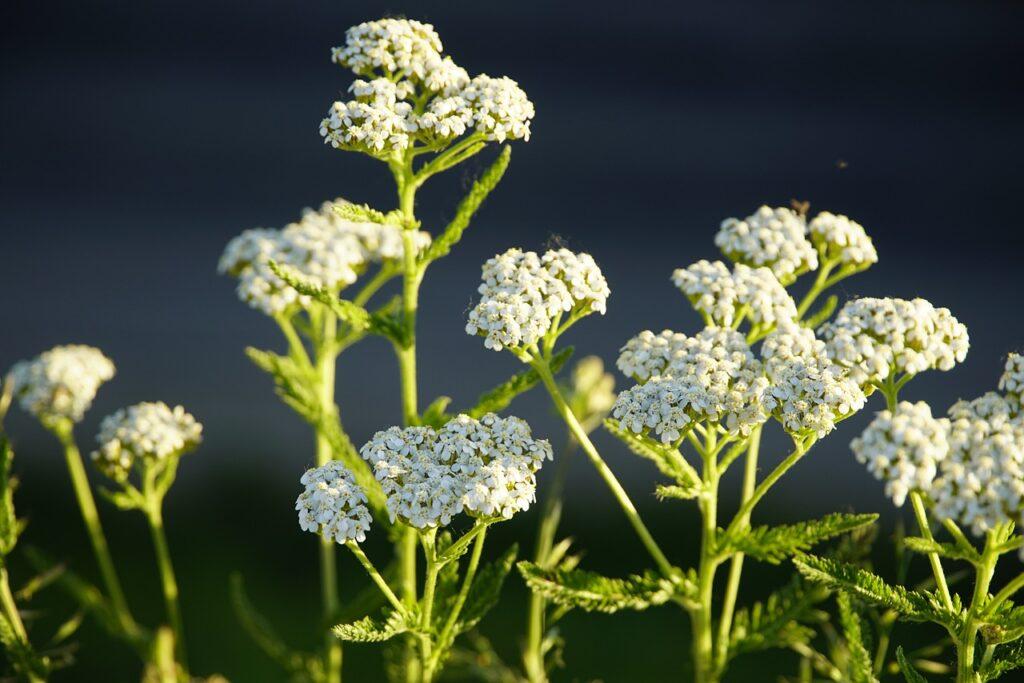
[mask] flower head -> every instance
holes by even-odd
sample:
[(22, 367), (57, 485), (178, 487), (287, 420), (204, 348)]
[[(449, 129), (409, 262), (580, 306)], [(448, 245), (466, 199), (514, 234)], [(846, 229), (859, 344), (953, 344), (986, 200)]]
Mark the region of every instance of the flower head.
[(860, 410), (867, 403), (864, 393), (855, 381), (848, 377), (844, 370), (829, 359), (823, 343), (815, 338), (813, 331), (795, 324), (785, 324), (768, 336), (762, 345), (762, 353), (766, 374), (770, 383), (769, 395), (774, 416), (791, 435), (812, 433), (821, 438), (833, 430), (838, 421)]
[(46, 421), (63, 418), (76, 422), (80, 421), (90, 406), (100, 385), (115, 375), (115, 365), (98, 348), (82, 345), (56, 346), (33, 359), (15, 364), (10, 372), (14, 395), (25, 410)]
[(1007, 358), (1004, 372), (999, 382), (999, 389), (1006, 394), (1015, 398), (1019, 404), (1024, 405), (1024, 355), (1012, 353)]
[(117, 411), (103, 420), (97, 438), (99, 446), (91, 455), (93, 461), (104, 474), (117, 481), (125, 481), (135, 463), (162, 463), (191, 451), (202, 441), (202, 425), (180, 405), (173, 408), (162, 402), (143, 402)]
[(939, 463), (939, 473), (930, 491), (937, 515), (970, 526), (974, 534), (979, 535), (1008, 520), (1018, 521), (1024, 499), (1024, 418), (1016, 414), (1017, 406), (1010, 400), (994, 392), (990, 392), (972, 401), (960, 401), (949, 409), (949, 456)]
[[(220, 260), (219, 271), (237, 277), (239, 298), (269, 315), (284, 313), (294, 308), (311, 306), (312, 300), (307, 296), (301, 295), (277, 276), (269, 266), (270, 260), (291, 270), (310, 283), (336, 291), (354, 283), (369, 262), (402, 257), (401, 236), (398, 227), (348, 221), (337, 214), (329, 201), (318, 211), (306, 210), (300, 219), (281, 230), (261, 229), (247, 230), (229, 242)], [(430, 240), (424, 233), (419, 233), (418, 241), (425, 245)]]
[(360, 451), (363, 458), (369, 462), (384, 491), (389, 515), (417, 528), (425, 528), (448, 524), (455, 515), (465, 510), (477, 515), (508, 518), (516, 512), (527, 509), (535, 498), (536, 483), (535, 474), (545, 459), (551, 459), (552, 450), (547, 441), (532, 438), (528, 425), (517, 418), (502, 418), (488, 413), (479, 420), (460, 414), (439, 430), (428, 427), (391, 428), (377, 433)]
[(459, 93), (459, 97), (466, 103), (471, 114), (476, 130), (486, 135), (489, 140), (503, 141), (507, 139), (522, 139), (528, 142), (530, 135), (530, 122), (535, 114), (534, 106), (525, 93), (514, 80), (507, 77), (493, 78), (484, 73), (472, 79), (468, 86)]
[(737, 322), (748, 316), (755, 325), (769, 326), (795, 319), (797, 315), (796, 305), (772, 271), (765, 267), (753, 268), (737, 263), (731, 271), (722, 261), (711, 262), (702, 260), (684, 269), (677, 269), (672, 276), (673, 282), (687, 297), (695, 309), (711, 324), (723, 327), (735, 327)]
[(298, 513), (300, 527), (305, 531), (319, 534), (331, 541), (341, 544), (351, 541), (363, 542), (371, 523), (371, 516), (367, 507), (367, 497), (355, 480), (352, 474), (341, 462), (332, 460), (319, 467), (307, 470), (299, 480), (306, 489), (297, 497), (295, 509)]
[(482, 271), (482, 283), (478, 290), (481, 295), (480, 301), (469, 313), (466, 329), (468, 334), (485, 336), (485, 347), (497, 350), (507, 347), (529, 346), (541, 340), (552, 328), (553, 323), (567, 314), (572, 317), (585, 315), (595, 311), (604, 314), (610, 291), (606, 281), (592, 257), (585, 253), (578, 254), (565, 249), (548, 251), (543, 256), (518, 249), (511, 249), (485, 262)]
[(669, 374), (652, 376), (645, 384), (635, 386), (619, 394), (612, 412), (622, 427), (636, 433), (653, 432), (664, 443), (675, 443), (692, 424), (706, 421), (718, 423), (730, 432), (746, 434), (766, 420), (773, 404), (768, 393), (768, 380), (764, 375), (761, 363), (755, 358), (738, 332), (711, 328), (690, 343), (679, 344), (683, 352), (674, 356), (666, 367)]
[(830, 357), (837, 363), (850, 371), (852, 377), (862, 386), (884, 382), (891, 373), (913, 375), (929, 369), (949, 370), (965, 358), (970, 345), (966, 328), (946, 308), (936, 308), (924, 299), (905, 300), (892, 298), (861, 298), (846, 303), (833, 322), (826, 324), (822, 330)]
[(738, 263), (753, 267), (767, 266), (782, 283), (791, 283), (801, 274), (818, 267), (817, 253), (807, 237), (807, 225), (803, 216), (790, 208), (761, 206), (754, 214), (744, 219), (730, 218), (723, 221), (714, 241), (726, 257)]
[(354, 100), (334, 102), (320, 125), (320, 134), (325, 143), (335, 148), (361, 152), (375, 156), (386, 157), (395, 152), (401, 152), (410, 146), (412, 137), (417, 129), (412, 105), (400, 98), (399, 86), (383, 77), (369, 82), (356, 80), (352, 86)]
[(684, 334), (666, 330), (657, 335), (647, 330), (629, 340), (621, 349), (617, 365), (624, 374), (641, 383), (654, 376), (673, 376), (695, 372), (703, 372), (703, 368), (714, 368), (720, 371), (731, 372), (730, 368), (747, 364), (754, 358), (742, 334), (734, 330), (711, 326), (691, 337)]
[(829, 260), (835, 259), (844, 265), (862, 267), (877, 263), (878, 255), (871, 239), (860, 224), (843, 215), (836, 215), (829, 212), (821, 212), (811, 222), (809, 227), (812, 244)]
[(413, 20), (384, 18), (380, 20), (361, 23), (346, 30), (345, 45), (332, 49), (332, 61), (350, 69), (356, 74), (369, 77), (398, 75), (410, 79), (425, 79), (434, 68), (448, 69), (441, 58), (442, 45), (439, 37), (432, 25)]
[(938, 464), (946, 458), (949, 452), (948, 434), (949, 420), (934, 418), (927, 403), (900, 402), (893, 412), (886, 410), (879, 413), (863, 433), (850, 444), (858, 462), (866, 465), (870, 473), (877, 479), (885, 482), (885, 493), (891, 497), (896, 506), (902, 506), (908, 494), (913, 490), (929, 491), (938, 470)]
[(614, 387), (615, 383), (614, 377), (605, 371), (603, 360), (596, 356), (586, 356), (573, 367), (571, 378), (571, 384), (568, 388), (567, 401), (579, 421), (586, 427), (591, 425), (595, 427), (610, 411), (615, 401)]

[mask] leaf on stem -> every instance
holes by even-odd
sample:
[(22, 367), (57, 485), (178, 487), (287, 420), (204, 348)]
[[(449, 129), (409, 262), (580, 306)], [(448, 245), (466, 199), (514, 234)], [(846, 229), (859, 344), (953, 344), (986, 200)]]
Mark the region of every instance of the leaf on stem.
[(824, 541), (874, 523), (877, 519), (878, 514), (859, 514), (833, 513), (820, 519), (778, 526), (761, 526), (737, 532), (731, 536), (724, 537), (720, 544), (719, 553), (725, 555), (735, 552), (741, 552), (761, 561), (777, 564)]
[[(916, 671), (906, 657), (902, 646), (896, 647), (896, 657), (899, 668), (907, 683), (927, 683), (927, 680), (921, 674)], [(983, 679), (987, 681), (992, 679)]]
[(655, 495), (661, 502), (667, 499), (686, 500), (690, 500), (698, 498), (703, 491), (702, 487), (696, 486), (666, 485), (657, 485), (655, 491)]
[(310, 680), (316, 680), (312, 676), (320, 665), (317, 657), (312, 653), (296, 651), (287, 646), (275, 632), (267, 619), (259, 613), (251, 602), (245, 590), (244, 579), (240, 573), (233, 573), (230, 578), (230, 597), (237, 618), (243, 629), (261, 650), (286, 671), (295, 677), (308, 676)]
[(268, 266), (279, 278), (302, 295), (308, 296), (325, 305), (340, 319), (355, 330), (362, 331), (367, 330), (370, 326), (370, 313), (364, 308), (350, 301), (340, 298), (337, 293), (313, 282), (301, 276), (290, 268), (282, 266), (270, 259)]
[[(531, 368), (514, 375), (503, 383), (480, 395), (475, 406), (464, 412), (477, 419), (488, 413), (499, 413), (507, 407), (515, 397), (531, 389), (541, 380), (535, 369)], [(557, 373), (573, 355), (575, 349), (570, 346), (557, 353), (550, 361), (550, 367), (553, 374)]]
[(464, 606), (456, 627), (456, 633), (462, 633), (474, 628), (485, 615), (497, 604), (504, 582), (514, 563), (518, 553), (518, 544), (513, 544), (495, 561), (486, 565), (479, 570), (468, 592)]
[(652, 606), (663, 604), (673, 597), (675, 590), (673, 583), (650, 570), (641, 575), (633, 575), (623, 578), (606, 577), (597, 573), (579, 569), (543, 569), (532, 562), (523, 561), (516, 565), (531, 590), (560, 605), (611, 614), (623, 609), (642, 610)]
[(334, 626), (332, 630), (336, 637), (344, 641), (370, 643), (387, 641), (397, 635), (408, 632), (415, 626), (415, 622), (404, 614), (392, 609), (385, 609), (380, 618), (366, 617), (354, 622)]
[(956, 560), (961, 560), (976, 564), (980, 563), (982, 559), (980, 554), (974, 548), (960, 544), (943, 543), (920, 537), (908, 537), (903, 539), (905, 547), (914, 552), (925, 555), (935, 553), (941, 557)]
[(873, 673), (873, 665), (871, 656), (868, 651), (862, 619), (855, 607), (851, 598), (848, 594), (841, 592), (837, 596), (837, 601), (840, 623), (849, 653), (847, 671), (851, 683), (878, 683)]
[(474, 215), (484, 200), (500, 181), (510, 161), (511, 147), (506, 145), (493, 163), (474, 184), (459, 206), (454, 217), (442, 234), (436, 238), (420, 257), (423, 262), (431, 262), (447, 255), (455, 244), (459, 241)]
[(794, 564), (803, 576), (810, 580), (849, 594), (872, 605), (892, 609), (910, 621), (933, 622), (955, 630), (961, 620), (960, 614), (945, 609), (935, 594), (930, 592), (908, 590), (900, 586), (889, 585), (879, 576), (854, 565), (811, 555), (802, 555), (793, 559)]
[(678, 463), (676, 458), (681, 456), (671, 448), (641, 436), (621, 427), (615, 420), (607, 419), (603, 423), (606, 430), (625, 444), (630, 451), (637, 455), (653, 462), (661, 473), (669, 477), (684, 487), (698, 487), (701, 483), (694, 480)]
[(827, 589), (811, 585), (795, 577), (790, 583), (770, 595), (767, 599), (737, 610), (735, 614), (728, 649), (728, 659), (744, 654), (774, 648), (789, 648), (797, 644), (806, 643), (814, 636), (814, 630), (805, 624), (817, 620), (818, 614), (815, 606), (827, 598)]

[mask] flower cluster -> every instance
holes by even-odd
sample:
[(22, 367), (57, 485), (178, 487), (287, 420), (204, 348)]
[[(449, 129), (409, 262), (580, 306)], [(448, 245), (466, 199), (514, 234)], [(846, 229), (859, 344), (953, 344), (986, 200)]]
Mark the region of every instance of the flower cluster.
[(754, 214), (744, 219), (729, 218), (722, 222), (714, 242), (726, 257), (735, 262), (754, 267), (768, 266), (782, 283), (791, 283), (802, 273), (816, 269), (818, 264), (817, 253), (807, 237), (807, 224), (802, 215), (788, 208), (761, 206)]
[(617, 366), (624, 374), (641, 383), (654, 376), (676, 376), (688, 374), (706, 375), (709, 371), (730, 373), (749, 364), (754, 359), (742, 333), (725, 328), (707, 327), (693, 337), (667, 330), (657, 335), (647, 330), (632, 338), (622, 347)]
[(965, 358), (970, 345), (966, 328), (946, 308), (936, 308), (924, 299), (907, 300), (892, 298), (861, 298), (846, 303), (834, 321), (823, 326), (822, 333), (827, 343), (828, 352), (834, 361), (850, 371), (852, 377), (862, 386), (883, 383), (892, 374), (916, 374), (929, 369), (949, 370)]
[(772, 271), (765, 267), (751, 268), (743, 264), (736, 264), (732, 270), (720, 261), (711, 262), (702, 260), (684, 269), (675, 270), (672, 277), (674, 283), (687, 297), (696, 310), (701, 313), (709, 323), (724, 327), (734, 327), (747, 315), (754, 324), (769, 326), (795, 319), (797, 315), (796, 305)]
[(665, 444), (677, 442), (692, 424), (706, 421), (718, 423), (730, 432), (746, 434), (766, 420), (772, 407), (768, 384), (761, 365), (747, 346), (741, 334), (735, 331), (712, 328), (703, 332), (689, 342), (674, 338), (680, 351), (666, 365), (667, 376), (654, 375), (647, 382), (620, 393), (611, 413), (622, 427), (636, 433), (653, 432)]
[(536, 253), (513, 248), (488, 260), (482, 268), (481, 300), (469, 313), (466, 329), (468, 334), (485, 336), (485, 347), (497, 350), (507, 347), (529, 346), (541, 340), (564, 314), (583, 315), (593, 312), (604, 314), (610, 289), (594, 259), (587, 253), (577, 254), (566, 249), (551, 250), (540, 256)]
[[(368, 263), (401, 259), (403, 254), (401, 229), (396, 226), (345, 220), (333, 207), (344, 200), (323, 203), (319, 211), (307, 209), (299, 220), (280, 230), (268, 229), (247, 230), (229, 242), (220, 260), (219, 272), (238, 277), (238, 296), (253, 307), (270, 315), (277, 315), (298, 307), (309, 307), (311, 300), (287, 285), (269, 267), (270, 260), (289, 269), (313, 284), (337, 291), (353, 283)], [(416, 232), (418, 248), (426, 247), (430, 239), (428, 233)]]
[(866, 401), (864, 393), (855, 381), (849, 378), (844, 370), (829, 359), (823, 342), (816, 339), (812, 330), (791, 323), (782, 326), (766, 338), (762, 346), (766, 374), (770, 383), (770, 407), (774, 416), (791, 435), (812, 433), (821, 438), (833, 430), (837, 421), (862, 409)]
[(572, 372), (567, 401), (580, 422), (586, 424), (601, 420), (608, 414), (614, 404), (616, 396), (614, 390), (615, 381), (613, 376), (605, 371), (603, 362), (598, 356), (587, 356), (577, 363)]
[(75, 422), (80, 421), (90, 406), (100, 385), (115, 375), (115, 365), (98, 349), (83, 345), (57, 346), (31, 360), (19, 362), (12, 367), (10, 375), (14, 393), (25, 410), (44, 420), (65, 418)]
[(409, 20), (384, 19), (354, 26), (346, 34), (346, 45), (333, 50), (333, 61), (368, 79), (355, 81), (350, 89), (354, 99), (334, 103), (321, 123), (320, 132), (325, 142), (336, 148), (359, 151), (383, 158), (402, 152), (417, 142), (438, 150), (473, 128), (486, 140), (528, 139), (535, 108), (518, 84), (507, 77), (495, 78), (482, 74), (470, 79), (466, 71), (441, 54), (441, 41), (431, 25)]
[(860, 224), (843, 215), (836, 215), (829, 212), (820, 212), (810, 223), (809, 229), (811, 241), (827, 260), (835, 260), (842, 264), (857, 267), (865, 267), (878, 262), (878, 255), (871, 239)]
[(1014, 397), (1019, 404), (1024, 405), (1024, 355), (1013, 353), (1008, 356), (1006, 363), (1004, 372), (999, 382), (999, 389), (1008, 395)]
[(858, 462), (866, 465), (870, 473), (877, 479), (885, 482), (885, 493), (891, 497), (896, 506), (902, 506), (909, 493), (915, 490), (930, 491), (940, 463), (946, 459), (950, 449), (948, 441), (949, 420), (933, 418), (930, 407), (924, 402), (913, 403), (900, 402), (894, 411), (885, 410), (879, 413), (865, 431), (850, 444)]
[(151, 463), (163, 462), (191, 451), (201, 442), (202, 425), (180, 405), (173, 408), (162, 402), (143, 402), (117, 411), (103, 420), (97, 438), (99, 446), (92, 454), (92, 460), (103, 473), (116, 481), (126, 480), (134, 464), (141, 461)]
[(940, 463), (940, 472), (930, 492), (937, 516), (951, 519), (971, 527), (973, 534), (980, 535), (1009, 519), (1018, 520), (1024, 498), (1024, 418), (1016, 414), (1016, 405), (999, 394), (991, 392), (971, 401), (960, 401), (949, 409), (949, 456)]
[(299, 480), (305, 489), (297, 498), (295, 508), (298, 513), (300, 527), (305, 531), (321, 534), (325, 538), (340, 544), (350, 541), (363, 542), (371, 523), (371, 517), (367, 505), (367, 497), (355, 481), (350, 471), (339, 461), (330, 461), (321, 466), (307, 470)]
[(502, 418), (489, 413), (478, 420), (463, 414), (455, 417), (439, 430), (428, 427), (391, 428), (377, 433), (359, 452), (370, 463), (386, 497), (386, 505), (391, 517), (419, 529), (448, 524), (454, 516), (465, 510), (474, 515), (509, 518), (516, 512), (526, 510), (535, 499), (536, 485), (535, 474), (545, 459), (552, 458), (552, 448), (546, 440), (533, 439), (528, 425), (517, 417)]

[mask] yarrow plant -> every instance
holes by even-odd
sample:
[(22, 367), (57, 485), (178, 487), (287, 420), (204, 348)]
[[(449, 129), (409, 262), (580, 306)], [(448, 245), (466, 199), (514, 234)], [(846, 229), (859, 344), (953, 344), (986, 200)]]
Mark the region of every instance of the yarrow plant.
[[(808, 578), (838, 590), (870, 606), (890, 610), (894, 619), (934, 623), (944, 630), (955, 651), (955, 679), (961, 683), (993, 680), (1023, 666), (1024, 611), (1011, 600), (1024, 585), (1024, 574), (1010, 580), (998, 590), (992, 589), (997, 561), (1003, 556), (1021, 550), (1024, 540), (1013, 532), (1024, 513), (1024, 419), (1018, 390), (1022, 357), (1011, 353), (1000, 386), (1001, 393), (991, 391), (974, 400), (956, 402), (944, 417), (936, 417), (927, 403), (896, 402), (899, 389), (890, 381), (884, 390), (888, 405), (851, 445), (856, 456), (881, 482), (897, 507), (910, 498), (921, 536), (904, 538), (905, 549), (929, 558), (934, 589), (889, 585), (882, 578), (860, 567), (810, 555), (795, 559), (796, 565)], [(970, 566), (974, 579), (971, 594), (954, 594), (947, 576), (950, 564), (963, 562)], [(909, 682), (925, 680), (914, 664), (946, 670), (928, 659), (917, 663), (897, 648), (898, 667)], [(936, 539), (933, 523), (948, 536), (948, 540)], [(952, 346), (961, 335), (944, 333)], [(949, 358), (948, 350), (935, 354), (939, 358)], [(941, 645), (933, 653), (942, 654)]]
[[(185, 652), (184, 630), (179, 607), (179, 591), (164, 530), (162, 503), (175, 480), (180, 457), (196, 448), (201, 441), (201, 425), (180, 406), (172, 408), (163, 403), (141, 403), (118, 411), (103, 420), (91, 460), (120, 490), (99, 490), (104, 497), (120, 509), (138, 509), (145, 514), (150, 527), (164, 599), (167, 624), (152, 633), (137, 623), (132, 615), (110, 551), (74, 433), (74, 426), (84, 418), (102, 384), (114, 378), (115, 366), (99, 349), (81, 345), (58, 346), (30, 360), (19, 362), (8, 373), (0, 417), (5, 413), (12, 398), (60, 440), (81, 514), (103, 582), (103, 591), (56, 565), (38, 550), (29, 549), (29, 558), (44, 574), (43, 584), (56, 581), (80, 603), (80, 608), (93, 614), (109, 633), (134, 647), (146, 665), (146, 675), (160, 681), (192, 681)], [(20, 643), (19, 671), (31, 680), (42, 680), (55, 665), (69, 663), (53, 657), (37, 657), (27, 641)], [(81, 619), (71, 621), (60, 639), (71, 636)], [(24, 638), (23, 627), (11, 621), (16, 641)], [(9, 462), (9, 448), (4, 436), (2, 444)], [(13, 520), (13, 507), (8, 508)]]
[[(227, 243), (217, 270), (235, 280), (238, 298), (278, 327), (282, 350), (246, 349), (254, 364), (269, 375), (281, 400), (309, 425), (316, 444), (297, 480), (294, 508), (300, 531), (316, 536), (320, 604), (309, 620), (318, 645), (307, 652), (281, 640), (249, 599), (240, 573), (230, 587), (240, 624), (291, 681), (342, 683), (343, 643), (383, 643), (387, 681), (431, 683), (446, 673), (497, 681), (547, 683), (569, 646), (558, 626), (571, 610), (608, 613), (673, 605), (689, 616), (692, 679), (698, 683), (721, 682), (737, 658), (774, 647), (799, 654), (802, 680), (875, 681), (892, 672), (919, 683), (924, 673), (955, 673), (958, 683), (989, 681), (1024, 665), (1024, 608), (1012, 602), (1024, 585), (1024, 573), (992, 592), (997, 559), (1024, 551), (1014, 526), (1024, 521), (1024, 357), (1011, 353), (997, 389), (938, 414), (927, 402), (900, 401), (900, 394), (922, 371), (950, 371), (967, 358), (968, 332), (952, 313), (923, 299), (855, 298), (840, 305), (834, 286), (879, 262), (872, 239), (857, 221), (825, 211), (809, 218), (806, 205), (762, 206), (746, 217), (723, 219), (713, 240), (720, 253), (665, 274), (700, 319), (697, 330), (643, 330), (623, 343), (615, 365), (625, 380), (620, 392), (600, 358), (586, 357), (559, 379), (574, 350), (559, 343), (584, 318), (607, 313), (612, 290), (594, 255), (561, 247), (538, 252), (514, 245), (487, 260), (463, 329), (488, 351), (506, 352), (526, 367), (458, 410), (447, 395), (420, 403), (417, 333), (419, 294), (430, 266), (450, 254), (509, 166), (512, 143), (530, 140), (535, 107), (515, 80), (469, 72), (446, 54), (435, 28), (419, 21), (387, 18), (353, 26), (330, 58), (352, 74), (345, 97), (331, 104), (318, 129), (326, 149), (362, 154), (384, 164), (394, 181), (396, 206), (383, 211), (338, 197), (306, 210), (281, 228), (249, 228)], [(135, 620), (122, 587), (74, 433), (103, 385), (115, 376), (114, 362), (92, 346), (60, 346), (11, 368), (0, 392), (0, 637), (13, 673), (35, 683), (70, 662), (70, 648), (53, 647), (71, 635), (82, 617), (59, 629), (50, 646), (38, 647), (23, 608), (42, 586), (55, 581), (111, 634), (136, 649), (146, 683), (192, 683), (178, 585), (165, 532), (163, 506), (183, 458), (201, 446), (202, 425), (182, 407), (148, 401), (117, 410), (102, 421), (91, 456), (106, 502), (146, 517), (154, 547), (166, 622), (150, 630)], [(901, 550), (927, 556), (931, 578), (920, 586), (890, 585), (868, 568), (863, 546), (877, 515), (840, 513), (786, 525), (755, 525), (758, 506), (781, 479), (847, 419), (863, 410), (877, 391), (886, 404), (851, 448), (897, 508), (909, 502), (921, 535), (901, 540)], [(10, 446), (2, 422), (15, 401), (60, 441), (102, 585), (97, 587), (31, 548), (25, 554), (42, 574), (14, 591), (8, 565), (25, 524), (14, 512)], [(583, 554), (559, 534), (569, 454), (581, 449), (630, 524), (650, 562), (624, 577), (603, 576), (584, 567)], [(353, 439), (336, 399), (342, 353), (373, 337), (390, 343), (397, 361), (401, 421)], [(653, 491), (660, 502), (691, 502), (699, 513), (698, 554), (683, 563), (657, 539), (590, 435), (601, 426), (665, 479)], [(495, 605), (514, 565), (530, 590), (519, 662), (506, 665), (476, 627)], [(417, 193), (430, 179), (500, 146), (444, 227), (429, 230), (415, 215)], [(513, 399), (541, 384), (568, 435), (559, 454), (523, 420), (505, 413)], [(542, 497), (533, 557), (520, 561), (515, 544), (486, 558), (489, 529), (529, 512)], [(740, 600), (747, 560), (796, 566), (793, 579), (760, 601)], [(897, 620), (939, 624), (945, 640), (917, 651), (889, 650)], [(973, 593), (959, 596), (947, 565), (965, 561), (974, 571)], [(783, 435), (787, 452), (764, 458), (761, 437), (771, 429)], [(726, 510), (726, 474), (742, 468), (736, 508)], [(834, 594), (841, 637), (821, 607)], [(350, 574), (338, 564), (350, 555), (360, 567)], [(839, 544), (818, 556), (811, 550), (835, 538)], [(937, 661), (952, 645), (956, 667)]]

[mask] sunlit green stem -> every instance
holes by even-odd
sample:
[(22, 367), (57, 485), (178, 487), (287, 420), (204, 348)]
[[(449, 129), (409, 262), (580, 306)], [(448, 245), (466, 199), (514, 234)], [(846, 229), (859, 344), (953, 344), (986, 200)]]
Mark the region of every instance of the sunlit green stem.
[(476, 536), (472, 553), (469, 560), (460, 590), (438, 637), (437, 642), (437, 649), (427, 669), (432, 675), (439, 663), (441, 658), (454, 640), (454, 630), (476, 576), (486, 538), (486, 523)]
[(117, 614), (120, 627), (129, 638), (137, 637), (139, 629), (128, 608), (126, 599), (116, 572), (88, 480), (85, 468), (73, 434), (73, 424), (66, 420), (57, 423), (52, 429), (63, 446), (73, 487), (80, 510), (108, 596)]
[[(940, 557), (937, 553), (928, 553), (928, 558), (936, 584), (945, 606), (949, 609), (954, 609)], [(921, 493), (917, 491), (910, 492), (910, 498), (917, 523), (922, 537), (929, 541), (934, 541)]]
[(645, 547), (652, 556), (663, 575), (668, 578), (673, 578), (675, 574), (672, 564), (668, 560), (641, 519), (634, 505), (614, 474), (604, 461), (584, 429), (567, 404), (551, 372), (548, 362), (543, 358), (534, 357), (530, 362), (537, 372), (550, 395), (557, 411), (568, 426), (573, 436), (580, 445), (614, 496)]
[[(716, 654), (717, 667), (720, 672), (724, 669), (728, 653), (728, 645), (744, 561), (744, 553), (736, 553), (732, 558), (719, 625), (719, 631)], [(755, 488), (762, 427), (758, 426), (751, 435), (749, 440), (741, 494), (741, 505), (749, 500), (753, 494)], [(744, 526), (749, 525), (749, 512), (745, 519), (739, 521)]]
[(386, 581), (359, 546), (356, 542), (350, 541), (345, 544), (364, 568), (369, 576), (396, 610), (404, 611), (405, 606), (390, 587)]
[[(549, 561), (562, 511), (562, 494), (570, 460), (569, 456), (575, 444), (575, 440), (571, 440), (557, 461), (555, 472), (545, 499), (538, 531), (534, 562), (540, 567), (549, 568)], [(539, 593), (531, 591), (529, 603), (526, 644), (524, 651), (524, 666), (530, 683), (546, 683), (547, 677), (544, 661), (543, 642), (546, 629), (545, 618), (545, 610), (547, 602)]]
[(145, 511), (154, 547), (160, 578), (167, 619), (174, 635), (175, 657), (180, 666), (187, 671), (187, 659), (183, 625), (179, 605), (179, 591), (165, 534), (160, 499), (152, 494), (151, 488), (147, 486), (146, 496), (147, 504)]
[(986, 537), (985, 547), (976, 569), (976, 578), (972, 599), (963, 624), (956, 636), (957, 654), (957, 683), (979, 683), (982, 679), (975, 671), (974, 663), (976, 643), (981, 624), (980, 617), (986, 606), (991, 582), (999, 554), (997, 550), (996, 531), (990, 531)]
[[(436, 529), (430, 529), (422, 534), (421, 539), (425, 556), (425, 578), (421, 612), (420, 631), (424, 633), (430, 633), (432, 624), (434, 602), (438, 577), (441, 566), (437, 561), (436, 550)], [(421, 683), (431, 683), (433, 679), (433, 654), (434, 644), (432, 638), (428, 636), (420, 639), (421, 664), (422, 670)]]
[[(698, 608), (690, 611), (693, 628), (693, 657), (694, 677), (695, 683), (714, 683), (718, 678), (715, 662), (713, 635), (713, 593), (715, 576), (720, 560), (716, 557), (717, 537), (717, 511), (719, 476), (716, 457), (710, 455), (703, 458), (703, 482), (704, 492), (699, 501), (702, 518), (701, 548), (698, 570)], [(704, 449), (709, 453), (715, 450), (714, 435), (713, 431)]]
[(810, 289), (801, 301), (797, 308), (798, 316), (801, 320), (813, 303), (828, 287), (827, 283), (830, 274), (837, 263), (833, 261), (826, 261), (821, 264), (817, 272), (816, 278)]

